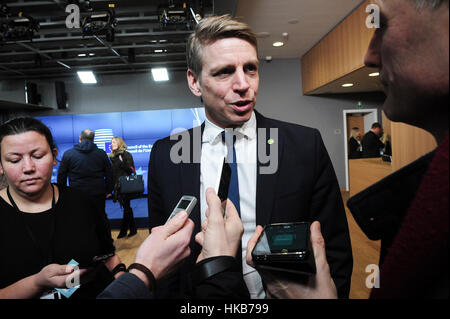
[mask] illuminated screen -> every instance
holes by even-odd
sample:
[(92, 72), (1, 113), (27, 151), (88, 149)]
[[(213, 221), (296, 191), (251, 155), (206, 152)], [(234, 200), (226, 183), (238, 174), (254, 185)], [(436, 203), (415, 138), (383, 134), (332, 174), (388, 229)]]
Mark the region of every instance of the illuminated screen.
[[(115, 136), (122, 137), (128, 147), (127, 151), (132, 154), (135, 165), (136, 173), (143, 176), (145, 187), (145, 194), (147, 194), (147, 181), (149, 157), (153, 145), (157, 140), (186, 129), (201, 125), (205, 118), (204, 108), (189, 108), (185, 109), (160, 110), (144, 111), (65, 115), (36, 117), (49, 127), (52, 133), (58, 149), (58, 160), (62, 159), (63, 153), (79, 142), (79, 136), (82, 130), (89, 129), (95, 131), (95, 144), (107, 153), (111, 152), (110, 139)], [(59, 163), (53, 170), (52, 182), (56, 183)]]
[(301, 251), (306, 249), (306, 237), (307, 229), (305, 224), (295, 224), (293, 225), (287, 225), (275, 227), (270, 227), (265, 230), (271, 253), (292, 252)]

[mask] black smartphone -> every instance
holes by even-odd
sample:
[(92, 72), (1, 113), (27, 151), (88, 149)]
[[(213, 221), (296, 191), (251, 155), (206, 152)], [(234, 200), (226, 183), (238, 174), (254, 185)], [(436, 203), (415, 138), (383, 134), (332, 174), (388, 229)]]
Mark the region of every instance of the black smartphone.
[(227, 200), (228, 196), (229, 187), (231, 178), (231, 168), (229, 164), (224, 159), (222, 169), (220, 181), (218, 191), (218, 196), (222, 202)]
[(226, 201), (228, 197), (228, 193), (230, 184), (231, 176), (231, 168), (224, 158), (221, 175), (218, 191), (218, 196), (220, 199), (222, 203), (223, 212), (223, 216), (225, 216)]
[(255, 264), (263, 268), (270, 268), (292, 272), (296, 272), (308, 274), (315, 274), (315, 263), (310, 238), (310, 223), (306, 222), (296, 222), (294, 223), (283, 223), (266, 225), (259, 239), (252, 252), (252, 257)]
[(84, 263), (80, 263), (79, 267), (81, 268), (85, 268), (94, 267), (98, 265), (102, 262), (115, 255), (115, 253), (108, 253), (108, 254), (96, 256), (93, 257), (91, 261)]

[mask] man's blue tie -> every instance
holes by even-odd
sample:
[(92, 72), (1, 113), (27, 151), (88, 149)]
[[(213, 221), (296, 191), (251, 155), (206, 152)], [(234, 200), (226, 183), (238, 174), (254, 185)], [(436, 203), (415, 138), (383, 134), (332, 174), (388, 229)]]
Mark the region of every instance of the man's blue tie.
[[(227, 153), (226, 162), (230, 165), (231, 171), (230, 185), (229, 187), (228, 198), (232, 201), (235, 206), (239, 216), (241, 216), (240, 209), (240, 199), (239, 192), (238, 175), (236, 155), (234, 144), (236, 140), (236, 136), (226, 130), (222, 132), (222, 137), (227, 147)], [(236, 255), (236, 260), (238, 263), (240, 271), (242, 272), (242, 246), (240, 241)]]
[(227, 147), (227, 153), (226, 162), (229, 163), (231, 170), (231, 175), (229, 188), (228, 197), (234, 204), (240, 217), (240, 202), (239, 191), (238, 176), (236, 156), (234, 145), (236, 139), (236, 135), (226, 131), (222, 131), (222, 137), (224, 138), (225, 144)]

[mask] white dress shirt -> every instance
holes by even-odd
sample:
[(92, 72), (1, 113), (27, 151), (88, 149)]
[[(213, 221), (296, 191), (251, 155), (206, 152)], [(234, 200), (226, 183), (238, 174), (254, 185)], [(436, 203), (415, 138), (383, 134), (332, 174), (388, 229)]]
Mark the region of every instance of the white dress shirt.
[[(255, 269), (247, 265), (246, 260), (246, 249), (248, 241), (255, 231), (256, 225), (256, 193), (257, 171), (257, 149), (256, 118), (253, 111), (251, 118), (240, 127), (233, 130), (236, 137), (235, 147), (238, 175), (238, 179), (240, 199), (240, 213), (244, 228), (244, 233), (242, 239), (242, 262), (244, 279), (249, 290), (251, 298), (265, 298), (265, 293), (262, 284), (261, 278)], [(221, 132), (225, 130), (217, 126), (211, 122), (206, 118), (204, 131), (202, 136), (202, 140), (200, 186), (200, 197), (201, 221), (203, 222), (206, 218), (205, 214), (207, 207), (205, 192), (208, 187), (214, 188), (217, 194), (222, 170), (223, 160), (227, 153), (227, 148), (222, 139)]]

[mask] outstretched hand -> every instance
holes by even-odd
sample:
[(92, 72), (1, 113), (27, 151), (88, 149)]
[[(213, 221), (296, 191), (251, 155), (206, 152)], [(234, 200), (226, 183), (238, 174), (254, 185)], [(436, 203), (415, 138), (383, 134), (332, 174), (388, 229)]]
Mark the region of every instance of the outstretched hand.
[(212, 188), (208, 188), (206, 191), (206, 199), (208, 206), (206, 213), (207, 218), (202, 224), (203, 232), (199, 232), (195, 237), (196, 242), (202, 246), (202, 250), (197, 260), (197, 263), (204, 259), (217, 256), (231, 256), (235, 257), (244, 230), (243, 225), (240, 219), (237, 211), (233, 203), (229, 200), (227, 200), (225, 212), (225, 218), (223, 217), (221, 201)]
[[(286, 274), (282, 272), (265, 270), (260, 269), (258, 270), (266, 286), (266, 296), (269, 298), (292, 299), (337, 299), (337, 291), (333, 279), (331, 278), (329, 266), (326, 259), (325, 242), (320, 229), (320, 223), (316, 221), (310, 226), (311, 240), (316, 267), (316, 275), (311, 275), (306, 279), (303, 277)], [(250, 266), (255, 267), (253, 262), (251, 253), (263, 231), (263, 227), (257, 226), (256, 231), (250, 239), (247, 246), (247, 251), (246, 258), (247, 262)]]

